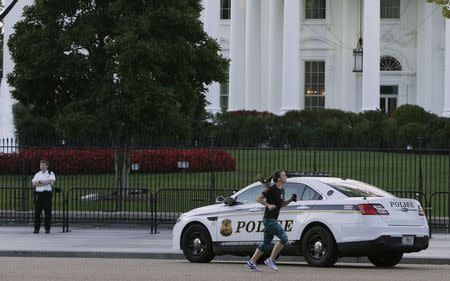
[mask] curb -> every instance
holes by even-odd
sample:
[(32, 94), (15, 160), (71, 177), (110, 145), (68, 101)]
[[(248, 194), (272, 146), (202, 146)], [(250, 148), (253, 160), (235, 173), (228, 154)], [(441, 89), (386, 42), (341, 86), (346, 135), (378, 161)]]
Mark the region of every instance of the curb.
[[(110, 258), (143, 259), (172, 259), (185, 260), (184, 254), (172, 253), (143, 253), (121, 252), (76, 252), (54, 251), (0, 251), (0, 257), (36, 257), (59, 258)], [(450, 258), (429, 258), (420, 257), (416, 258), (403, 258), (399, 264), (417, 264), (440, 265), (450, 265)], [(338, 260), (338, 263), (370, 263), (367, 257), (346, 257)], [(215, 257), (215, 261), (237, 261), (235, 262), (245, 261), (248, 257), (241, 257), (227, 255), (223, 256)], [(305, 262), (303, 257), (291, 256), (282, 256), (279, 262)]]

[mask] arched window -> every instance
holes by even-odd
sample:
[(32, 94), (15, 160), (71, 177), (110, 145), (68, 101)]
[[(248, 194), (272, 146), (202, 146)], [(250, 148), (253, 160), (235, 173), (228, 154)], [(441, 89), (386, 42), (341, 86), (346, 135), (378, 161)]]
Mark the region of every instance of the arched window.
[(400, 63), (396, 58), (389, 56), (382, 56), (380, 60), (380, 70), (383, 71), (402, 71), (402, 67)]

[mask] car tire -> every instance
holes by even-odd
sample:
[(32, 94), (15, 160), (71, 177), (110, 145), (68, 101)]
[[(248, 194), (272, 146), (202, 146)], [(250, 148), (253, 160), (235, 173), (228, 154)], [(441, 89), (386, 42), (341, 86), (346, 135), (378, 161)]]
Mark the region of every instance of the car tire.
[(318, 267), (327, 267), (331, 266), (335, 264), (339, 257), (337, 247), (334, 238), (330, 232), (325, 227), (319, 226), (315, 226), (307, 230), (302, 240), (302, 253), (306, 262), (310, 265)]
[(215, 256), (213, 249), (212, 241), (209, 233), (207, 229), (203, 226), (199, 224), (194, 224), (187, 228), (183, 235), (182, 242), (182, 249), (185, 256), (190, 262), (197, 263), (207, 263), (211, 261)]
[(378, 267), (392, 267), (398, 264), (401, 260), (403, 256), (403, 253), (378, 253), (380, 254), (376, 254), (368, 256), (369, 261), (374, 265)]

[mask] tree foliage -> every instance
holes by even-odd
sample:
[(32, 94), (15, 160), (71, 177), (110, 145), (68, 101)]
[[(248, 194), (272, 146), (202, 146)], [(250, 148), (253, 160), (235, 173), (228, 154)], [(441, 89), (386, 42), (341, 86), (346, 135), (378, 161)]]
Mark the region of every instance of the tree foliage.
[(224, 81), (228, 61), (218, 54), (220, 50), (217, 42), (206, 35), (199, 19), (202, 7), (199, 0), (143, 1), (132, 0), (39, 0), (24, 10), (24, 19), (15, 25), (15, 33), (8, 43), (16, 67), (7, 79), (14, 88), (12, 94), (33, 116), (41, 116), (50, 120), (63, 137), (80, 137), (80, 135), (101, 136), (128, 142), (134, 137), (155, 135), (186, 136), (199, 125), (204, 115), (206, 85), (216, 81)]
[(450, 0), (427, 0), (427, 2), (432, 3), (443, 5), (442, 9), (442, 13), (444, 17), (449, 18), (450, 18)]

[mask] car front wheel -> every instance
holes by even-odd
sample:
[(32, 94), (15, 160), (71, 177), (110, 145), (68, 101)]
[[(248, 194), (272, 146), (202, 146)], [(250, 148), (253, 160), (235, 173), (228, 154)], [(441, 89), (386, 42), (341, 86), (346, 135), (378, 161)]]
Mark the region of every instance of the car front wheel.
[(215, 256), (213, 249), (211, 238), (207, 230), (203, 225), (195, 224), (188, 227), (183, 235), (182, 242), (182, 249), (185, 256), (190, 262), (197, 263), (207, 263), (211, 261)]
[(379, 253), (381, 254), (377, 254), (368, 256), (369, 261), (373, 264), (378, 267), (392, 267), (398, 264), (401, 260), (403, 256), (403, 253)]
[(312, 266), (323, 267), (328, 267), (334, 265), (338, 259), (338, 253), (337, 249), (336, 244), (331, 233), (325, 228), (321, 226), (315, 226), (310, 229), (306, 232), (302, 241), (302, 252), (306, 262)]

